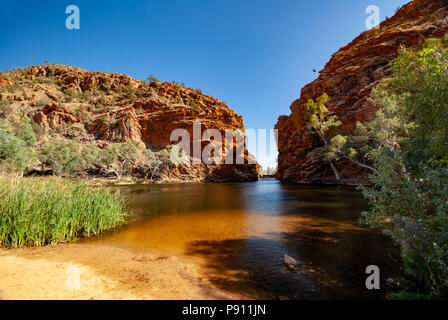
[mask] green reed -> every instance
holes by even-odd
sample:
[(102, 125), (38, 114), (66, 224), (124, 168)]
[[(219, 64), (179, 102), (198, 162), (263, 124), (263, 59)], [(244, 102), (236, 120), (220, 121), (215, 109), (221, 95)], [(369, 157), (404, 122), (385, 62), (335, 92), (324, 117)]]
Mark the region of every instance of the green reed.
[(102, 231), (114, 228), (123, 222), (126, 214), (126, 201), (124, 195), (118, 194), (107, 188), (90, 186), (82, 182), (70, 181), (59, 179), (43, 179), (33, 178), (27, 179), (21, 178), (12, 180), (0, 179), (0, 247), (17, 247), (40, 246), (68, 242), (81, 237), (86, 237), (98, 234)]

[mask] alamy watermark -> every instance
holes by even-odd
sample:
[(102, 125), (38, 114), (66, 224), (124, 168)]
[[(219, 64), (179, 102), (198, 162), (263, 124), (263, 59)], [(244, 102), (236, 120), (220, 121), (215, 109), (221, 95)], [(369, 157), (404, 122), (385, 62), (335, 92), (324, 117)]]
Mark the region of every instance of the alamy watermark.
[(374, 265), (369, 265), (366, 269), (366, 274), (369, 274), (365, 282), (366, 288), (369, 290), (379, 290), (380, 288), (380, 270), (378, 266)]
[(78, 266), (74, 265), (71, 265), (66, 268), (66, 272), (67, 276), (65, 283), (67, 289), (72, 290), (79, 290), (81, 286), (80, 281), (81, 272)]
[(70, 15), (66, 18), (65, 25), (68, 30), (79, 30), (80, 28), (80, 10), (78, 6), (74, 5), (70, 5), (66, 7), (66, 9), (65, 13)]
[(365, 21), (365, 25), (367, 29), (377, 28), (379, 26), (380, 22), (380, 8), (376, 5), (370, 5), (366, 8), (365, 13), (369, 15), (366, 19)]
[[(65, 25), (68, 30), (80, 30), (80, 8), (76, 5), (70, 5), (66, 7), (65, 13), (70, 15), (66, 19)], [(380, 8), (376, 5), (370, 5), (366, 7), (365, 14), (369, 15), (365, 21), (365, 25), (367, 29), (370, 29), (378, 27), (380, 23)]]
[(216, 164), (251, 164), (253, 165), (257, 163), (255, 155), (260, 159), (269, 161), (276, 158), (275, 151), (277, 147), (277, 130), (271, 129), (268, 142), (268, 130), (264, 129), (248, 129), (244, 131), (240, 129), (226, 129), (222, 130), (214, 129), (203, 129), (202, 121), (194, 121), (192, 130), (182, 129), (176, 129), (171, 132), (170, 141), (176, 146), (170, 150), (170, 159), (172, 163), (188, 165), (205, 164), (209, 165)]

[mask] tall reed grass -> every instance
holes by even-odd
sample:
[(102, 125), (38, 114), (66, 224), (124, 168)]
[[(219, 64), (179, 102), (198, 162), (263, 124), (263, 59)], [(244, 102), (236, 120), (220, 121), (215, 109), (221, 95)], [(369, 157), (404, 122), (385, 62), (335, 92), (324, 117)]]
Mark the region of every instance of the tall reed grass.
[(0, 179), (0, 247), (15, 247), (38, 246), (68, 242), (81, 237), (86, 237), (98, 234), (102, 231), (116, 227), (123, 222), (126, 214), (126, 201), (124, 196), (116, 193), (107, 188), (90, 186), (82, 182), (69, 181), (61, 179), (22, 178), (11, 180)]

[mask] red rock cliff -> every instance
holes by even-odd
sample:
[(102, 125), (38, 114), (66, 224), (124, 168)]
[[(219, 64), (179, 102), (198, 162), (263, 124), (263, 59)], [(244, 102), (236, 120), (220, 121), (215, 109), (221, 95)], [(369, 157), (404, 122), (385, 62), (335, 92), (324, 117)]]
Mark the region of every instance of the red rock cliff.
[[(276, 126), (278, 130), (278, 145), (279, 153), (277, 178), (282, 180), (303, 183), (320, 183), (331, 184), (338, 183), (328, 163), (322, 161), (318, 150), (313, 149), (312, 137), (305, 127), (303, 105), (310, 99), (314, 99), (326, 92), (331, 98), (329, 106), (342, 121), (342, 130), (347, 134), (352, 133), (358, 121), (364, 122), (374, 117), (376, 109), (368, 100), (370, 92), (378, 83), (382, 79), (389, 76), (390, 62), (396, 58), (398, 49), (401, 45), (411, 47), (416, 46), (431, 37), (442, 37), (448, 30), (448, 5), (442, 5), (440, 1), (424, 0), (414, 0), (398, 10), (396, 14), (382, 23), (379, 27), (362, 33), (349, 44), (343, 47), (333, 55), (316, 80), (307, 85), (302, 89), (300, 98), (292, 103), (291, 108), (292, 113), (288, 116), (280, 116)], [(367, 172), (348, 161), (341, 161), (336, 164), (341, 175), (340, 184), (358, 184), (367, 182)]]
[[(170, 140), (171, 132), (176, 129), (184, 129), (189, 131), (193, 145), (193, 122), (200, 121), (202, 125), (202, 132), (207, 129), (218, 129), (224, 138), (226, 129), (245, 130), (242, 117), (232, 110), (223, 102), (202, 93), (200, 89), (194, 90), (175, 83), (156, 81), (149, 83), (132, 79), (128, 75), (102, 72), (91, 72), (75, 67), (51, 64), (16, 69), (13, 73), (8, 73), (0, 85), (7, 87), (0, 95), (0, 100), (10, 103), (15, 113), (26, 114), (43, 127), (45, 134), (43, 140), (54, 139), (69, 139), (85, 145), (95, 145), (102, 148), (111, 144), (130, 140), (143, 142), (143, 146), (155, 152), (162, 150), (175, 143)], [(162, 174), (161, 180), (187, 180), (191, 181), (214, 180), (258, 180), (258, 164), (249, 164), (248, 159), (252, 157), (244, 148), (245, 164), (205, 164), (169, 166)], [(136, 168), (135, 176), (148, 178), (143, 169)], [(202, 147), (206, 146), (211, 141), (202, 141)], [(3, 115), (4, 118), (12, 117), (12, 113)]]

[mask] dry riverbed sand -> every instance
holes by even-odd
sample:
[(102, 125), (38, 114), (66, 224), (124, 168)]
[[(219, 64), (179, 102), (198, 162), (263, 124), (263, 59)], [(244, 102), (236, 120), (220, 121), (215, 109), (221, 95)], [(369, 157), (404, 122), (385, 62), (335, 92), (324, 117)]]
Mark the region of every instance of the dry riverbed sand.
[(127, 250), (111, 246), (88, 244), (70, 244), (35, 248), (0, 250), (0, 299), (6, 300), (13, 299), (151, 299), (229, 299), (236, 298), (218, 290), (201, 278), (192, 264), (186, 263), (173, 256), (161, 256), (154, 254), (136, 254)]

